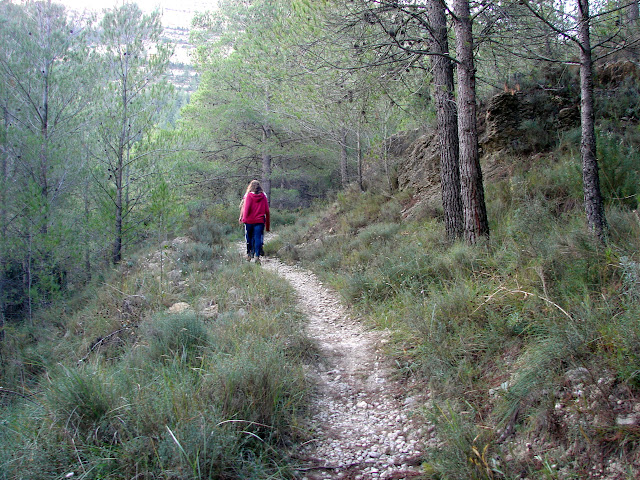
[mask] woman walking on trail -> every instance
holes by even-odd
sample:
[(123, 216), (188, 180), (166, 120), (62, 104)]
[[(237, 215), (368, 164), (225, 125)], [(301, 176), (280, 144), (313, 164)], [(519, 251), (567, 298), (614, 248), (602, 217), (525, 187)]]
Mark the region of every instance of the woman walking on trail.
[(245, 236), (247, 244), (247, 260), (250, 261), (255, 255), (255, 262), (259, 264), (262, 250), (264, 235), (264, 231), (270, 231), (270, 216), (268, 200), (258, 180), (252, 180), (247, 187), (247, 191), (241, 204), (241, 212), (239, 222), (245, 226)]

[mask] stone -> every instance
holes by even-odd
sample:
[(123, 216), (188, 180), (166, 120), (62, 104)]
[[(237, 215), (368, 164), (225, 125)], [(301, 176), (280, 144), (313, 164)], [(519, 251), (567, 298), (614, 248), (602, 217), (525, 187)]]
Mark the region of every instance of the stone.
[(589, 370), (583, 367), (573, 369), (569, 370), (565, 373), (565, 378), (567, 382), (573, 385), (587, 381), (590, 377), (590, 373)]
[(616, 424), (620, 426), (635, 426), (639, 424), (639, 418), (637, 414), (631, 414), (629, 415), (620, 415), (616, 417)]
[(202, 316), (206, 319), (216, 319), (219, 313), (219, 306), (216, 304), (210, 306), (205, 308), (200, 312)]
[(193, 311), (193, 309), (188, 303), (184, 302), (178, 302), (174, 304), (168, 309), (168, 313), (174, 314), (178, 314)]

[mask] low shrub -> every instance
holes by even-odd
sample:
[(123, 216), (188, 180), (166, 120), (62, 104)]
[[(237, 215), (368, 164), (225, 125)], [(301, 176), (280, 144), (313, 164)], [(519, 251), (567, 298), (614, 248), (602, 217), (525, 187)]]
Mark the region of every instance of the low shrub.
[[(592, 452), (598, 442), (607, 441), (594, 425), (596, 414), (577, 400), (559, 414), (555, 407), (576, 392), (565, 385), (567, 372), (584, 368), (593, 373), (583, 386), (629, 399), (640, 389), (640, 334), (637, 327), (640, 269), (636, 268), (640, 226), (638, 216), (622, 204), (610, 206), (607, 213), (611, 226), (610, 244), (604, 247), (596, 242), (585, 226), (580, 173), (572, 140), (565, 156), (544, 158), (514, 167), (514, 175), (488, 187), (492, 238), (475, 246), (446, 242), (441, 225), (434, 219), (396, 222), (381, 214), (386, 205), (398, 211), (386, 197), (350, 192), (339, 195), (331, 237), (307, 230), (320, 240), (310, 245), (303, 232), (290, 229), (279, 240), (343, 294), (347, 303), (359, 314), (376, 325), (395, 330), (397, 343), (390, 347), (403, 374), (420, 376), (428, 384), (436, 407), (427, 414), (436, 424), (440, 445), (426, 454), (425, 469), (436, 478), (513, 478), (525, 471), (529, 477), (555, 472), (555, 464), (562, 462), (567, 471), (580, 468), (562, 458), (571, 444)], [(520, 457), (508, 465), (499, 458), (513, 454), (507, 447), (533, 438), (554, 443), (541, 467)], [(593, 407), (604, 418), (615, 418), (606, 401)], [(621, 454), (637, 455), (637, 449), (617, 445)], [(513, 443), (503, 441), (500, 434), (517, 436)], [(612, 382), (617, 387), (599, 386), (598, 382)], [(577, 423), (570, 426), (570, 415), (576, 415)]]
[(231, 232), (233, 224), (223, 224), (218, 221), (211, 219), (201, 219), (194, 222), (192, 226), (189, 229), (189, 236), (199, 244), (203, 244), (212, 247), (221, 247), (224, 243), (224, 237)]
[(204, 388), (208, 390), (213, 401), (220, 405), (222, 415), (226, 418), (241, 424), (243, 429), (257, 433), (263, 438), (267, 437), (280, 440), (291, 434), (290, 428), (297, 414), (306, 390), (306, 384), (302, 370), (295, 368), (285, 356), (285, 352), (274, 349), (272, 343), (265, 341), (257, 340), (244, 345), (233, 355), (218, 356), (215, 361), (215, 370), (206, 377)]
[(486, 431), (480, 430), (475, 422), (475, 411), (467, 405), (462, 406), (447, 403), (443, 404), (436, 404), (425, 414), (436, 427), (442, 442), (442, 447), (434, 450), (424, 465), (425, 470), (433, 478), (445, 478), (455, 480), (477, 480), (494, 478), (494, 474), (500, 475), (500, 467), (491, 460), (491, 435)]
[(103, 372), (89, 366), (80, 369), (64, 369), (55, 377), (48, 391), (47, 403), (59, 427), (69, 432), (71, 436), (78, 436), (85, 442), (92, 443), (111, 442), (119, 430), (116, 419), (115, 410), (118, 398), (114, 396), (113, 379)]
[[(288, 478), (293, 476), (286, 446), (300, 436), (298, 416), (305, 410), (307, 387), (300, 359), (312, 357), (314, 345), (305, 338), (301, 314), (294, 309), (293, 291), (270, 273), (241, 261), (235, 252), (214, 256), (212, 272), (197, 273), (201, 266), (184, 259), (184, 281), (188, 284), (176, 298), (196, 306), (218, 304), (219, 316), (206, 322), (196, 313), (169, 314), (161, 305), (162, 312), (142, 314), (135, 325), (125, 327), (128, 340), (123, 345), (121, 355), (107, 356), (95, 349), (77, 366), (75, 356), (58, 358), (59, 368), (45, 364), (46, 380), (32, 386), (37, 395), (12, 399), (0, 423), (0, 478), (61, 478), (74, 471), (98, 478), (226, 478)], [(134, 278), (104, 287), (102, 305), (115, 313), (106, 315), (118, 323), (118, 308), (130, 295), (148, 296), (150, 283), (158, 283), (142, 271), (129, 267)], [(80, 319), (75, 318), (70, 336), (83, 332)], [(59, 336), (56, 343), (65, 344), (69, 341)], [(112, 328), (110, 321), (98, 329)], [(93, 310), (87, 307), (87, 319)]]
[(154, 315), (151, 321), (146, 324), (142, 333), (142, 337), (148, 344), (148, 354), (154, 361), (177, 358), (182, 361), (190, 363), (194, 362), (210, 342), (210, 335), (202, 320), (194, 312), (177, 314), (161, 313)]

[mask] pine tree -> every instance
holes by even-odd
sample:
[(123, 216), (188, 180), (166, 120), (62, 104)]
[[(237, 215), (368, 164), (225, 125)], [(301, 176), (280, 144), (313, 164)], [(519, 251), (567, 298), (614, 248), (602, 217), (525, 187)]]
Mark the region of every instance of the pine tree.
[(112, 226), (112, 248), (111, 259), (114, 264), (120, 262), (124, 245), (135, 233), (137, 226), (134, 214), (150, 191), (146, 183), (152, 170), (150, 166), (152, 159), (150, 153), (141, 148), (145, 139), (153, 132), (172, 90), (164, 78), (174, 48), (161, 40), (162, 28), (159, 11), (145, 16), (136, 4), (126, 4), (121, 7), (106, 11), (100, 24), (101, 32), (100, 43), (104, 49), (102, 60), (105, 73), (104, 95), (102, 99), (98, 131), (102, 150), (97, 155), (101, 162), (102, 171), (95, 175), (110, 207)]

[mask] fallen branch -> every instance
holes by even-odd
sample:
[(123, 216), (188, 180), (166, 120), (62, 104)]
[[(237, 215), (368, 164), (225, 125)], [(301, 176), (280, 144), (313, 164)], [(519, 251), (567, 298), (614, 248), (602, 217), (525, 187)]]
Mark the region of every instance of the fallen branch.
[(23, 394), (12, 390), (1, 387), (0, 388), (0, 394), (8, 394), (18, 396), (23, 398), (41, 407), (43, 406), (38, 402), (32, 399), (30, 395)]
[(115, 335), (123, 331), (128, 329), (128, 327), (124, 327), (113, 332), (104, 337), (101, 338), (92, 345), (88, 353), (82, 358), (77, 362), (78, 365), (82, 363), (87, 360), (87, 359), (94, 350), (106, 340)]
[(501, 286), (493, 293), (487, 297), (485, 301), (476, 308), (472, 313), (473, 314), (479, 310), (483, 306), (493, 299), (499, 292), (504, 292), (508, 294), (515, 294), (517, 293), (522, 294), (526, 297), (530, 296), (535, 297), (542, 300), (555, 307), (571, 320), (573, 321), (573, 317), (564, 309), (556, 303), (552, 301), (547, 297), (536, 294), (519, 289), (510, 290), (506, 288)]

